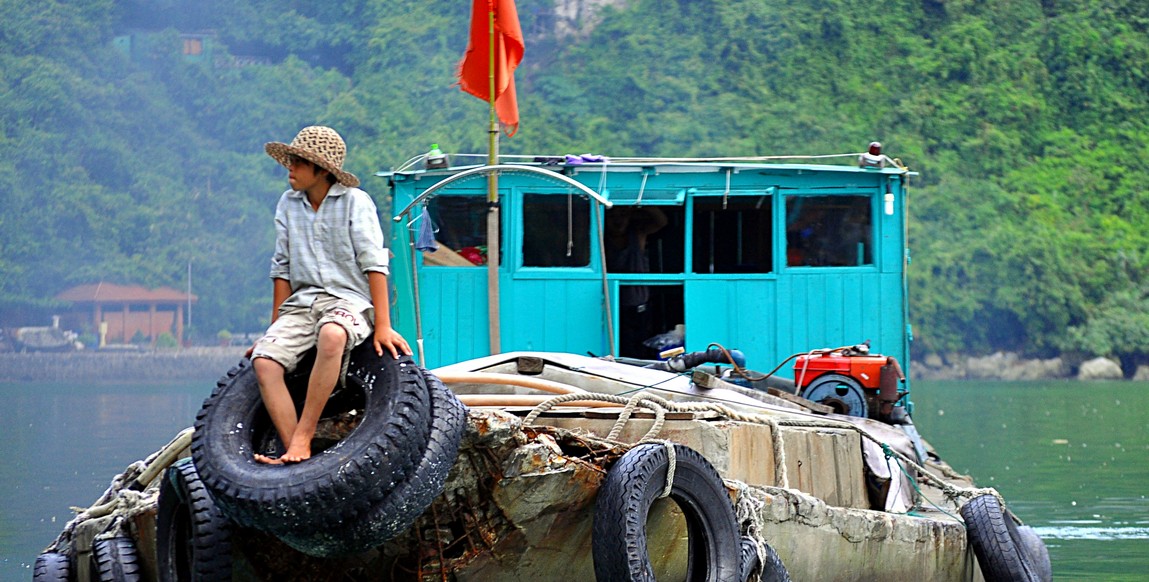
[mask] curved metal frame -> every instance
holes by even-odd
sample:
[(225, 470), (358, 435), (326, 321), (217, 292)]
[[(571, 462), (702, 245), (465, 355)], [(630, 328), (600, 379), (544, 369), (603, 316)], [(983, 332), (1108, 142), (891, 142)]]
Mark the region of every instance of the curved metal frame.
[(607, 208), (611, 208), (613, 203), (585, 185), (567, 176), (553, 171), (531, 166), (511, 164), (498, 164), (478, 167), (463, 171), (442, 180), (433, 185), (409, 203), (403, 210), (393, 217), (393, 221), (400, 222), (411, 210), (430, 197), (438, 190), (452, 183), (477, 175), (482, 175), (498, 171), (514, 171), (540, 175), (558, 180), (581, 191)]

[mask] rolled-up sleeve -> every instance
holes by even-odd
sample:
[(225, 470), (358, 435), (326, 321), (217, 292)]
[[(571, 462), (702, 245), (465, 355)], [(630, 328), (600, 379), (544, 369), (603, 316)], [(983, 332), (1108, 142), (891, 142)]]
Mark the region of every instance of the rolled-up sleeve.
[(356, 263), (363, 273), (378, 272), (389, 275), (389, 255), (385, 248), (376, 206), (370, 197), (363, 193), (355, 196), (351, 219), (351, 236), (355, 252)]
[(291, 270), (289, 233), (287, 222), (287, 209), (288, 197), (286, 192), (280, 199), (276, 209), (275, 220), (276, 235), (275, 250), (271, 260), (269, 277), (273, 279), (281, 279), (290, 280), (290, 274)]

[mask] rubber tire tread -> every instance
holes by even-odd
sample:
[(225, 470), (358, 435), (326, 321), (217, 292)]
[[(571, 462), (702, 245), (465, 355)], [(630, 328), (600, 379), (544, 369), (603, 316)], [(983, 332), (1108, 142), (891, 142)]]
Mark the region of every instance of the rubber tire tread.
[(300, 551), (313, 556), (330, 557), (359, 553), (380, 545), (409, 529), (443, 491), (448, 475), (456, 460), (460, 444), (467, 425), (467, 409), (441, 380), (423, 369), (432, 404), (431, 436), (427, 447), (414, 473), (406, 480), (396, 485), (389, 495), (365, 514), (331, 528), (301, 532), (289, 532), (280, 536), (281, 540)]
[(33, 582), (68, 582), (71, 578), (72, 569), (70, 560), (67, 555), (57, 552), (44, 552), (38, 556), (34, 563), (33, 574)]
[[(650, 508), (664, 488), (669, 464), (666, 447), (661, 444), (644, 444), (632, 448), (619, 459), (609, 471), (598, 492), (593, 523), (592, 550), (595, 573), (597, 582), (637, 581), (648, 582), (655, 580), (648, 552), (645, 528)], [(705, 457), (686, 446), (675, 444), (676, 466), (670, 496), (680, 507), (687, 523), (688, 544), (687, 581), (727, 582), (739, 580), (741, 543), (734, 509), (722, 479)]]
[(1020, 541), (1020, 535), (1012, 518), (1007, 515), (994, 495), (986, 494), (974, 498), (961, 507), (960, 513), (966, 524), (967, 541), (974, 551), (986, 582), (1037, 582), (1039, 579)]
[(106, 539), (96, 540), (93, 545), (93, 558), (94, 562), (93, 575), (95, 582), (140, 582), (142, 578), (139, 556), (134, 540), (129, 537), (115, 537)]
[(765, 557), (762, 563), (762, 572), (758, 582), (792, 582), (788, 572), (781, 559), (770, 545), (766, 542), (765, 547)]
[(1018, 526), (1018, 531), (1022, 544), (1037, 575), (1038, 580), (1042, 582), (1052, 582), (1052, 566), (1047, 547), (1044, 542), (1031, 526)]
[[(222, 379), (197, 414), (191, 450), (196, 470), (221, 511), (238, 524), (277, 535), (296, 530), (317, 527), (362, 513), (386, 496), (393, 486), (408, 476), (424, 449), (429, 435), (429, 397), (423, 377), (409, 356), (378, 356), (369, 341), (352, 350), (345, 384), (360, 386), (366, 399), (360, 424), (340, 442), (305, 461), (285, 467), (258, 463), (253, 459), (257, 423), (262, 422), (263, 434), (275, 433), (263, 406), (255, 374), (250, 361), (245, 359)], [(289, 375), (289, 389), (301, 382), (306, 392), (307, 370), (298, 370)]]
[[(200, 479), (190, 458), (185, 458), (169, 467), (160, 488), (156, 521), (156, 544), (158, 579), (162, 582), (193, 580), (199, 582), (228, 581), (232, 579), (232, 523), (216, 506)], [(186, 564), (177, 559), (180, 552), (189, 552)], [(181, 527), (185, 531), (175, 531)]]
[(742, 536), (740, 544), (739, 577), (740, 582), (748, 582), (751, 578), (761, 567), (761, 562), (758, 553), (759, 545), (751, 536)]
[(740, 573), (740, 581), (745, 582), (753, 580), (760, 582), (791, 582), (788, 572), (774, 549), (768, 543), (763, 542), (765, 558), (764, 563), (758, 553), (759, 543), (749, 536), (743, 536), (741, 540)]

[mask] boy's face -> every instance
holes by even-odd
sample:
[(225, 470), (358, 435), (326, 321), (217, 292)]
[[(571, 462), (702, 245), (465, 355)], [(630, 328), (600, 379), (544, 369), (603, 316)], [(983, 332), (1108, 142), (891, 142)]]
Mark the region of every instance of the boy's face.
[(289, 159), (289, 181), (292, 188), (297, 191), (308, 191), (321, 182), (326, 182), (326, 171), (319, 168), (309, 161), (292, 155)]

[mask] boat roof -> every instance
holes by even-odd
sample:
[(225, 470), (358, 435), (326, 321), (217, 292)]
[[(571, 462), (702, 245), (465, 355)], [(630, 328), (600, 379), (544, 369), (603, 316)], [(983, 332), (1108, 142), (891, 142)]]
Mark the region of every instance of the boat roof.
[[(752, 171), (766, 169), (797, 172), (806, 171), (852, 173), (873, 173), (917, 176), (897, 159), (881, 155), (882, 166), (871, 165), (862, 167), (856, 162), (863, 153), (845, 153), (845, 154), (724, 157), (702, 158), (624, 157), (611, 157), (596, 155), (499, 155), (499, 163), (548, 168), (568, 174), (640, 172), (652, 168), (658, 173), (692, 173), (730, 171)], [(399, 176), (444, 176), (486, 165), (487, 154), (462, 154), (450, 154), (453, 162), (473, 159), (475, 163), (453, 165), (447, 168), (426, 169), (421, 166), (428, 154), (421, 154), (410, 159), (398, 168), (376, 172), (376, 176), (390, 179)], [(825, 163), (837, 160), (844, 163)]]

